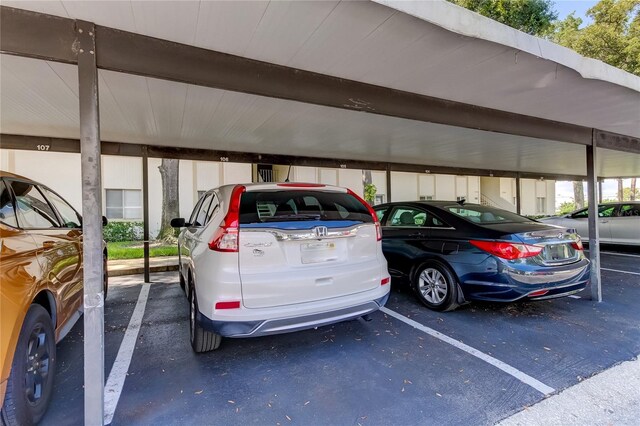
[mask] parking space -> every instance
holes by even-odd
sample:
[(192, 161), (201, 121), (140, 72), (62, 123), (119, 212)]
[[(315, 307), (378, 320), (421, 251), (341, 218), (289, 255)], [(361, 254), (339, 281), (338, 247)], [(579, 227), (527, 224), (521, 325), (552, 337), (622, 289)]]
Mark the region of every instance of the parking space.
[[(423, 308), (406, 288), (396, 285), (387, 306), (389, 313), (377, 312), (370, 322), (359, 320), (292, 334), (250, 339), (226, 339), (219, 351), (197, 356), (191, 351), (188, 338), (188, 307), (174, 273), (154, 274), (131, 362), (123, 376), (124, 383), (112, 424), (196, 423), (245, 424), (425, 424), (491, 424), (546, 397), (537, 383), (558, 391), (640, 353), (640, 312), (637, 308), (640, 297), (640, 276), (607, 271), (614, 268), (632, 272), (637, 262), (636, 257), (607, 255), (603, 257), (604, 302), (597, 304), (588, 300), (588, 288), (577, 297), (523, 304), (474, 303), (449, 313), (437, 313)], [(82, 331), (81, 322), (58, 347), (59, 364), (54, 397), (43, 424), (77, 424), (83, 416)], [(142, 289), (140, 276), (113, 278), (105, 313), (106, 373), (108, 377), (119, 350), (123, 352), (123, 339)], [(447, 342), (447, 337), (467, 345), (468, 352)], [(422, 329), (409, 324), (416, 321)]]

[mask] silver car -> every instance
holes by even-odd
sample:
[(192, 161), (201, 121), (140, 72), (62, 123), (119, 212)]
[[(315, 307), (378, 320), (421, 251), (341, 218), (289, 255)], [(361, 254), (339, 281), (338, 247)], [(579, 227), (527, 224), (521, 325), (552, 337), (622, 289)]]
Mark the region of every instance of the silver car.
[[(631, 202), (609, 203), (599, 204), (598, 209), (600, 242), (605, 243), (640, 246), (640, 202), (630, 201)], [(589, 236), (588, 227), (588, 209), (584, 208), (562, 216), (539, 219), (541, 222), (553, 224), (569, 228), (575, 228), (582, 239), (588, 241)]]

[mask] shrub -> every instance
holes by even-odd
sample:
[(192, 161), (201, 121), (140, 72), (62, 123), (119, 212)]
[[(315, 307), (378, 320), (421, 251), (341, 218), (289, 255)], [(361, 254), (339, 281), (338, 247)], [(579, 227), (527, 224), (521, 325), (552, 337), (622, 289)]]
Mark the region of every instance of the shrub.
[(112, 221), (103, 227), (103, 238), (108, 242), (138, 241), (143, 240), (143, 223), (135, 221)]

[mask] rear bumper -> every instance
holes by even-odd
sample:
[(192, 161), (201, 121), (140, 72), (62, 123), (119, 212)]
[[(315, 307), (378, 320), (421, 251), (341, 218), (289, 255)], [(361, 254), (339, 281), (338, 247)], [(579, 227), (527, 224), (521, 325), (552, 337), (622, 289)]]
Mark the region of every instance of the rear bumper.
[(202, 327), (225, 337), (254, 337), (285, 333), (303, 330), (327, 325), (360, 317), (376, 311), (385, 305), (389, 297), (389, 292), (386, 295), (378, 299), (364, 303), (331, 311), (315, 313), (302, 316), (287, 317), (258, 321), (215, 321), (198, 312), (197, 320)]
[(585, 258), (573, 264), (549, 268), (520, 268), (510, 265), (498, 265), (497, 272), (481, 274), (475, 274), (469, 279), (463, 281), (461, 286), (466, 300), (477, 300), (511, 302), (518, 300), (541, 300), (567, 296), (583, 290), (589, 282), (590, 276), (590, 264)]

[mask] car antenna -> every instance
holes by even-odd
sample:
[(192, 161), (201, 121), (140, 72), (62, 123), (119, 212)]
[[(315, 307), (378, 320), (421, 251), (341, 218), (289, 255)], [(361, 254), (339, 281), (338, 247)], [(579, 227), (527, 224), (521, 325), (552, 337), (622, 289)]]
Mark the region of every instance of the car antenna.
[(465, 198), (460, 198), (462, 199), (457, 200), (457, 204), (460, 204), (458, 205), (463, 206), (465, 204), (466, 200)]
[(291, 165), (290, 163), (286, 179), (285, 178), (285, 182), (290, 182), (289, 177), (291, 169)]

